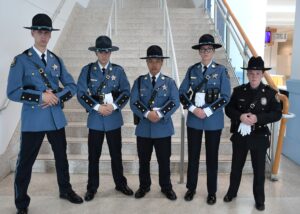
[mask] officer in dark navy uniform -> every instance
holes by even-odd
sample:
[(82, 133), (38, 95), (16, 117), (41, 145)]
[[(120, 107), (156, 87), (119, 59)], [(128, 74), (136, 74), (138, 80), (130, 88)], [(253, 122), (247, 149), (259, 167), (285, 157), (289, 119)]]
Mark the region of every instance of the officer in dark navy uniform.
[[(15, 177), (15, 203), (19, 213), (27, 213), (30, 200), (27, 191), (30, 182), (32, 167), (37, 156), (45, 135), (46, 134), (54, 153), (60, 197), (68, 200), (73, 203), (82, 203), (83, 201), (71, 188), (66, 151), (66, 144), (65, 127), (67, 123), (65, 116), (62, 109), (64, 102), (68, 101), (76, 92), (76, 86), (72, 77), (68, 72), (65, 67), (62, 60), (46, 48), (51, 36), (51, 32), (59, 29), (52, 28), (52, 22), (49, 16), (45, 14), (38, 14), (32, 18), (32, 27), (24, 27), (31, 30), (31, 34), (34, 39), (34, 45), (30, 48), (14, 58), (9, 73), (7, 89), (7, 95), (10, 100), (23, 103), (21, 118), (21, 141), (20, 150), (17, 162)], [(63, 85), (64, 89), (59, 87), (59, 81)]]
[(173, 79), (162, 74), (161, 69), (164, 59), (169, 57), (163, 56), (162, 49), (156, 45), (152, 45), (147, 50), (147, 56), (140, 59), (146, 59), (149, 73), (139, 76), (135, 81), (131, 93), (130, 106), (135, 115), (135, 124), (137, 124), (135, 132), (137, 139), (137, 148), (140, 166), (139, 171), (139, 178), (140, 184), (139, 188), (135, 194), (135, 198), (140, 198), (144, 197), (146, 193), (150, 191), (151, 182), (150, 171), (150, 164), (153, 147), (155, 148), (156, 155), (159, 167), (159, 184), (161, 188), (161, 192), (170, 200), (176, 200), (177, 196), (173, 190), (170, 178), (171, 136), (175, 133), (171, 116), (179, 106), (179, 96), (177, 87)]
[(229, 99), (231, 90), (229, 77), (225, 67), (213, 61), (213, 56), (216, 49), (222, 46), (214, 42), (214, 38), (209, 34), (205, 34), (200, 37), (198, 44), (191, 48), (198, 50), (201, 57), (201, 62), (194, 64), (189, 68), (183, 81), (179, 89), (180, 100), (185, 109), (188, 109), (187, 123), (188, 151), (187, 189), (188, 189), (184, 197), (187, 202), (192, 200), (196, 191), (198, 176), (199, 162), (203, 132), (205, 132), (206, 162), (207, 174), (207, 191), (208, 189), (207, 203), (211, 205), (216, 202), (217, 181), (218, 163), (218, 153), (221, 133), (224, 126), (224, 117), (223, 108)]
[(100, 36), (96, 39), (95, 46), (88, 49), (95, 52), (98, 60), (83, 67), (78, 80), (78, 86), (77, 97), (80, 103), (88, 111), (88, 116), (87, 127), (89, 128), (88, 141), (89, 162), (88, 179), (87, 191), (84, 200), (89, 201), (93, 199), (99, 186), (99, 160), (101, 153), (104, 136), (106, 136), (107, 141), (111, 158), (111, 163), (113, 176), (117, 191), (119, 191), (126, 195), (133, 195), (133, 191), (127, 186), (127, 181), (123, 174), (122, 157), (121, 149), (122, 145), (121, 134), (121, 128), (123, 121), (121, 111), (128, 101), (130, 94), (130, 85), (123, 68), (119, 65), (110, 63), (111, 52), (119, 50), (119, 48), (112, 45), (111, 39), (106, 36)]
[(264, 180), (265, 182), (265, 170), (266, 152), (270, 144), (270, 132), (267, 124), (280, 120), (282, 115), (281, 110), (281, 104), (276, 96), (277, 92), (268, 85), (264, 85), (261, 81), (264, 71), (271, 68), (264, 68), (264, 62), (261, 57), (251, 57), (248, 63), (248, 67), (243, 69), (247, 70), (247, 76), (249, 80), (249, 83), (236, 87), (228, 104), (225, 108), (226, 115), (231, 119), (231, 130), (232, 134), (231, 138), (233, 150), (231, 171), (230, 178), (230, 186), (224, 198), (224, 202), (229, 202), (237, 196), (242, 174), (248, 151), (250, 150), (252, 166), (254, 173), (253, 192), (256, 204), (255, 205), (256, 209), (261, 211), (265, 209)]

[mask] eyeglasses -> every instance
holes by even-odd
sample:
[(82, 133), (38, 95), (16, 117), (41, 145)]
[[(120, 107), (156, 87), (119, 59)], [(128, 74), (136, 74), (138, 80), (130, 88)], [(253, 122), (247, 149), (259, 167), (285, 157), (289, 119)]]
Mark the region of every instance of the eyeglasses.
[(209, 53), (213, 52), (214, 49), (213, 48), (209, 48), (205, 49), (206, 48), (202, 48), (198, 50), (200, 51), (198, 52), (203, 53)]

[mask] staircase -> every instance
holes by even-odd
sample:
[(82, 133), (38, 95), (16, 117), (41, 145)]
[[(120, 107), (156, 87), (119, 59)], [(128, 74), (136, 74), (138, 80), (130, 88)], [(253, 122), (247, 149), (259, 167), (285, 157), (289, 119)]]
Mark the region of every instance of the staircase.
[[(112, 36), (113, 45), (119, 46), (120, 50), (112, 53), (111, 61), (124, 67), (131, 86), (137, 77), (148, 72), (145, 60), (138, 59), (146, 55), (146, 49), (151, 45), (156, 44), (162, 47), (166, 56), (166, 40), (163, 34), (163, 11), (159, 9), (157, 0), (126, 0), (122, 9), (118, 7), (118, 23), (117, 34)], [(79, 10), (71, 29), (58, 55), (62, 57), (69, 71), (77, 82), (82, 67), (92, 61), (96, 61), (96, 55), (92, 52), (88, 51), (88, 47), (93, 46), (97, 37), (105, 33), (111, 5), (111, 0), (90, 0), (89, 7)], [(199, 56), (197, 51), (191, 49), (192, 45), (197, 43), (200, 36), (204, 33), (214, 34), (212, 26), (202, 9), (188, 8), (169, 8), (179, 72), (181, 82), (188, 67), (199, 61)], [(66, 131), (68, 145), (67, 149), (70, 173), (87, 173), (88, 167), (88, 154), (87, 141), (88, 131), (86, 127), (87, 114), (75, 97), (66, 103), (64, 111), (68, 120)], [(123, 164), (125, 173), (137, 174), (139, 166), (135, 139), (132, 113), (127, 103), (122, 112), (124, 121), (122, 129), (122, 137), (123, 143), (122, 152)], [(229, 173), (231, 164), (231, 144), (229, 140), (229, 120), (227, 118), (220, 146), (219, 167), (219, 173)], [(50, 172), (55, 171), (55, 164), (50, 145), (45, 139), (33, 169), (36, 172)], [(172, 145), (171, 168), (172, 173), (178, 173), (180, 157), (180, 111), (178, 110), (173, 117), (175, 129), (175, 134), (172, 138)], [(103, 146), (99, 170), (103, 173), (111, 173), (110, 157), (107, 145), (105, 140)], [(226, 58), (224, 48), (216, 52), (216, 61), (228, 67), (231, 76), (232, 71)], [(205, 146), (203, 142), (201, 156), (200, 173), (205, 173)], [(158, 166), (155, 155), (153, 154), (151, 166), (152, 173), (158, 173)], [(164, 74), (171, 76), (171, 70), (165, 61), (162, 70)], [(244, 172), (251, 171), (251, 165), (247, 161)], [(15, 170), (16, 158), (11, 161), (11, 169)], [(185, 145), (185, 169), (187, 165), (187, 145)], [(233, 87), (238, 83), (232, 82)]]

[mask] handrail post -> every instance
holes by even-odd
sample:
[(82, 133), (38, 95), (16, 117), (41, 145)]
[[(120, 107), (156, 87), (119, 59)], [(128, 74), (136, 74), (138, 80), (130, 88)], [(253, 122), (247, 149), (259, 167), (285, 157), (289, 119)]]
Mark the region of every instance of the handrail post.
[[(226, 51), (228, 56), (230, 56), (230, 31), (228, 25), (227, 27), (227, 23), (225, 20), (226, 34)], [(227, 19), (229, 22), (229, 15), (227, 12)]]

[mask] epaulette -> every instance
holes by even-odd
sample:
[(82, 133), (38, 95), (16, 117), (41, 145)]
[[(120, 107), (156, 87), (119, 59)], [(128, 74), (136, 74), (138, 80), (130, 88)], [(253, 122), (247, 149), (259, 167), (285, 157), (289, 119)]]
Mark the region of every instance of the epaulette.
[(119, 65), (114, 63), (111, 63), (112, 67), (117, 67), (121, 68), (123, 67)]

